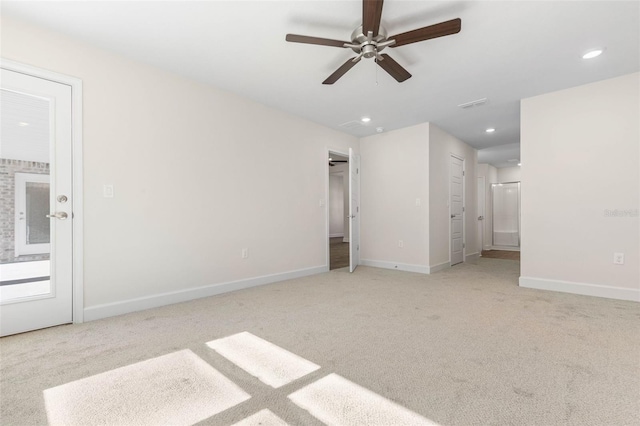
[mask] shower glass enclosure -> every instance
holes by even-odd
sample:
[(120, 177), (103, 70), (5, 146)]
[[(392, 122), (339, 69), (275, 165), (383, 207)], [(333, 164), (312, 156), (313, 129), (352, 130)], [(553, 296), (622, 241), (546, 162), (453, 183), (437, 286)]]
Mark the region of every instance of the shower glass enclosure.
[(493, 221), (492, 225), (493, 233), (493, 246), (499, 248), (513, 248), (515, 249), (520, 247), (520, 182), (514, 182), (510, 183), (491, 184), (492, 196), (492, 201)]

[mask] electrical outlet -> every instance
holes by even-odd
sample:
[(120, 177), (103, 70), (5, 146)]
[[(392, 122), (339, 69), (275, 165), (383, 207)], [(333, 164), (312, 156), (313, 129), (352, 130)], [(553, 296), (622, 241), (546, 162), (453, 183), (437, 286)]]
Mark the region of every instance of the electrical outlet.
[(624, 253), (614, 253), (614, 258), (613, 263), (619, 265), (623, 265), (624, 263)]
[(324, 207), (325, 203), (324, 199), (320, 199), (319, 202), (319, 207)]
[(420, 205), (421, 207), (421, 200), (420, 198), (416, 198), (416, 202), (415, 205), (419, 207)]
[(399, 240), (398, 247), (403, 248), (403, 240)]
[(248, 257), (248, 248), (243, 248), (241, 252), (241, 256), (243, 259), (247, 259)]

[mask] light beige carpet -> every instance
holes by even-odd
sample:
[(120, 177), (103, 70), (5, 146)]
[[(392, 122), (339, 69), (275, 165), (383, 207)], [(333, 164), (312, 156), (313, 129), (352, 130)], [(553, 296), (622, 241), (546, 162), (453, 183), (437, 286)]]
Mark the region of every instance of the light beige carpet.
[[(300, 389), (314, 389), (334, 374), (432, 422), (444, 425), (640, 425), (640, 304), (528, 289), (517, 288), (519, 262), (480, 258), (478, 265), (461, 265), (429, 276), (363, 267), (351, 274), (342, 270), (84, 324), (64, 326), (0, 339), (0, 423), (10, 425), (48, 424), (44, 391), (77, 381), (88, 383), (130, 366), (187, 349), (252, 397), (203, 420), (201, 424), (229, 425), (253, 418), (280, 419), (289, 424), (321, 424), (312, 413), (293, 403), (289, 395), (302, 395)], [(278, 388), (266, 384), (205, 344), (209, 342), (246, 331), (321, 367)]]

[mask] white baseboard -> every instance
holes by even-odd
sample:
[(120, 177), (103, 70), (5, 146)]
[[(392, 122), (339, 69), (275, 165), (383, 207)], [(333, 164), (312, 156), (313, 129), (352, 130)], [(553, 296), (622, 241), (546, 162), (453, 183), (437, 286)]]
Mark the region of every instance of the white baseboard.
[(519, 286), (521, 287), (561, 292), (605, 298), (640, 302), (640, 289), (633, 289), (607, 286), (592, 284), (563, 281), (528, 277), (519, 277)]
[(517, 247), (505, 246), (492, 246), (488, 249), (491, 250), (510, 251), (515, 251), (519, 252), (521, 248)]
[(430, 274), (430, 269), (428, 266), (407, 264), (383, 261), (361, 259), (360, 264), (364, 266), (368, 266), (380, 268), (397, 270), (409, 272), (413, 272), (426, 274)]
[(428, 273), (433, 273), (446, 269), (450, 268), (451, 266), (450, 262), (446, 262), (430, 266), (429, 268), (430, 272)]
[(159, 294), (89, 307), (84, 309), (84, 321), (90, 321), (163, 306), (216, 295), (229, 292), (291, 279), (312, 275), (329, 271), (328, 266), (319, 266), (310, 268), (263, 276), (229, 282)]
[(473, 264), (477, 263), (477, 262), (480, 257), (480, 253), (478, 252), (474, 252), (476, 253), (471, 253), (466, 255), (465, 260), (466, 263), (473, 263)]
[(334, 234), (329, 234), (329, 237), (332, 238), (340, 237), (344, 237), (344, 233), (336, 233)]

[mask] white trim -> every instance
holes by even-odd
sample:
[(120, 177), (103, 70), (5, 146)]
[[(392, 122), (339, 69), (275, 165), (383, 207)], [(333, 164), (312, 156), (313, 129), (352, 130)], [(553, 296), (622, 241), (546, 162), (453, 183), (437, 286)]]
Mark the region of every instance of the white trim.
[(450, 268), (451, 266), (450, 262), (446, 262), (442, 263), (428, 267), (431, 274), (438, 272), (442, 270)]
[(344, 233), (337, 233), (333, 234), (329, 234), (330, 239), (331, 238), (344, 237)]
[(74, 323), (83, 323), (84, 299), (83, 292), (84, 288), (83, 251), (83, 165), (83, 146), (82, 137), (83, 133), (82, 124), (82, 92), (83, 88), (81, 79), (9, 60), (0, 58), (0, 68), (64, 84), (71, 87), (72, 95), (72, 136), (73, 190), (73, 223), (72, 227), (73, 237), (73, 310), (72, 317)]
[(350, 242), (350, 240), (348, 236), (346, 234), (343, 238), (343, 242), (348, 243)]
[(321, 273), (328, 272), (328, 266), (319, 266), (310, 268), (291, 271), (283, 273), (268, 275), (235, 281), (164, 293), (105, 304), (93, 306), (84, 309), (84, 320), (89, 321), (120, 315), (197, 299), (239, 290)]
[(480, 257), (480, 253), (479, 252), (475, 252), (473, 253), (467, 254), (465, 257), (465, 263), (477, 263), (477, 262)]
[(519, 277), (519, 287), (568, 293), (614, 299), (640, 302), (640, 289), (623, 288), (593, 284), (572, 282), (566, 281), (546, 279), (530, 277)]
[(360, 259), (360, 265), (373, 267), (411, 272), (426, 274), (430, 274), (430, 267), (421, 265), (405, 264), (392, 262), (364, 259)]

